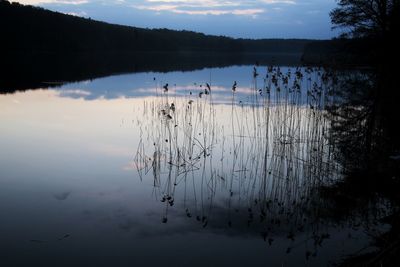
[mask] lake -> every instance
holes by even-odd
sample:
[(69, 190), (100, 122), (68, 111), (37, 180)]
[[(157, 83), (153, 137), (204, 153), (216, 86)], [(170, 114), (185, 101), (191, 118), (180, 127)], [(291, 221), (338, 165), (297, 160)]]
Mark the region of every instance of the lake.
[(328, 109), (340, 100), (335, 95), (335, 75), (321, 68), (235, 65), (221, 68), (207, 68), (188, 71), (142, 72), (122, 74), (76, 82), (43, 81), (40, 87), (0, 95), (0, 224), (2, 260), (9, 266), (15, 265), (158, 266), (322, 266), (338, 262), (369, 244), (369, 237), (362, 226), (363, 218), (355, 216), (345, 221), (335, 221), (329, 214), (330, 202), (319, 195), (319, 187), (329, 185), (343, 178), (343, 164), (338, 159), (339, 150), (331, 132), (335, 117)]

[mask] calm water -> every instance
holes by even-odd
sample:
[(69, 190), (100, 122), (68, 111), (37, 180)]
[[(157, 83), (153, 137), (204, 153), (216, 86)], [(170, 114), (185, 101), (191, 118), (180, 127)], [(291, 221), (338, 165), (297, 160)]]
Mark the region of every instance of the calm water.
[(332, 87), (322, 70), (311, 70), (283, 67), (268, 72), (266, 67), (258, 67), (256, 76), (252, 66), (233, 66), (225, 68), (213, 68), (189, 72), (141, 73), (118, 75), (54, 87), (0, 95), (0, 225), (2, 261), (7, 261), (7, 266), (24, 264), (28, 265), (143, 266), (319, 266), (338, 261), (363, 247), (369, 240), (356, 222), (336, 224), (325, 217), (327, 207), (315, 192), (318, 186), (329, 184), (341, 178), (342, 167), (335, 159), (336, 149), (330, 137), (331, 118), (324, 109), (334, 99), (330, 93)]

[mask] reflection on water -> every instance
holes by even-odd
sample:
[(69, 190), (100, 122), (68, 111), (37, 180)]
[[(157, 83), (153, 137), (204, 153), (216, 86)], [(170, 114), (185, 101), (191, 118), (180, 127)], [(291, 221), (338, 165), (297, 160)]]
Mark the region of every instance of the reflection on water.
[(23, 90), (40, 88), (45, 87), (54, 87), (77, 81), (90, 80), (101, 77), (125, 73), (156, 72), (189, 71), (199, 70), (207, 68), (225, 67), (235, 65), (248, 65), (257, 62), (267, 64), (296, 65), (300, 64), (300, 59), (303, 53), (284, 54), (274, 53), (270, 54), (266, 53), (242, 53), (198, 52), (194, 53), (190, 52), (142, 52), (138, 53), (122, 52), (95, 52), (66, 54), (56, 53), (58, 54), (38, 52), (14, 53), (12, 52), (4, 54), (2, 59), (4, 68), (1, 70), (3, 77), (7, 77), (7, 79), (0, 79), (0, 93), (11, 93), (17, 90)]
[[(251, 89), (239, 91), (235, 81), (232, 88), (222, 88), (225, 93), (231, 91), (230, 96), (219, 97), (218, 92), (221, 88), (217, 87), (217, 95), (213, 94), (215, 89), (207, 83), (187, 91), (186, 95), (170, 95), (169, 88), (165, 85), (158, 98), (145, 99), (142, 119), (137, 122), (141, 133), (141, 137), (135, 161), (141, 178), (147, 178), (147, 174), (152, 173), (156, 194), (166, 205), (166, 213), (162, 222), (167, 222), (168, 207), (174, 205), (178, 192), (182, 197), (187, 217), (192, 217), (192, 211), (196, 213), (196, 219), (203, 222), (203, 227), (207, 226), (213, 209), (219, 209), (217, 216), (223, 216), (224, 211), (228, 227), (232, 226), (233, 214), (239, 211), (239, 207), (244, 208), (248, 211), (247, 225), (251, 224), (255, 221), (268, 221), (275, 224), (285, 221), (299, 225), (291, 227), (303, 229), (306, 221), (305, 208), (311, 200), (311, 192), (316, 186), (337, 180), (339, 172), (333, 156), (334, 147), (330, 143), (330, 120), (324, 109), (330, 99), (328, 94), (331, 89), (327, 74), (313, 73), (316, 82), (309, 88), (301, 88), (302, 80), (311, 78), (312, 74), (303, 73), (303, 69), (297, 69), (293, 76), (284, 74), (278, 68), (269, 70), (262, 89), (258, 89), (255, 78)], [(231, 103), (226, 105), (215, 105), (214, 98), (218, 99), (215, 103)]]
[(92, 265), (164, 265), (174, 262), (178, 265), (240, 266), (245, 265), (325, 265), (359, 249), (369, 240), (356, 219), (350, 223), (336, 224), (325, 215), (330, 204), (319, 197), (317, 188), (341, 179), (341, 164), (336, 161), (337, 148), (332, 140), (332, 113), (326, 111), (337, 101), (333, 94), (336, 84), (334, 75), (321, 69), (297, 68), (271, 68), (246, 66), (188, 72), (153, 73), (113, 76), (85, 82), (68, 84), (55, 89), (36, 90), (0, 96), (0, 169), (0, 212), (7, 215), (1, 220), (2, 249), (6, 261), (15, 264), (41, 264), (74, 265), (78, 263)]

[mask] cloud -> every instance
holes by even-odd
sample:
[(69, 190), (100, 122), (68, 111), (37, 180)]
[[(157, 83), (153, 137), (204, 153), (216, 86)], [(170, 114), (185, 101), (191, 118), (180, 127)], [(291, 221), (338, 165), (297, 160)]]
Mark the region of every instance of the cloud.
[(216, 16), (221, 15), (225, 15), (229, 14), (234, 15), (251, 16), (266, 12), (265, 10), (260, 8), (246, 9), (199, 9), (197, 10), (180, 8), (180, 6), (176, 5), (163, 5), (147, 6), (142, 5), (138, 6), (133, 6), (138, 9), (155, 11), (159, 12), (164, 11), (169, 11), (173, 13), (179, 14), (198, 15), (214, 15)]
[(88, 14), (84, 11), (81, 11), (77, 12), (66, 12), (65, 14), (76, 16), (81, 17), (86, 17)]
[(177, 9), (179, 7), (176, 5), (159, 5), (151, 6), (139, 5), (135, 5), (132, 7), (142, 10), (148, 10), (160, 12), (161, 11), (173, 11)]
[(159, 4), (162, 3), (175, 4), (187, 6), (192, 7), (199, 7), (199, 6), (212, 8), (217, 7), (229, 6), (229, 7), (242, 5), (241, 1), (234, 1), (236, 2), (231, 1), (211, 0), (205, 0), (201, 1), (197, 0), (146, 0), (146, 2), (151, 3)]
[(224, 35), (233, 37), (248, 38), (314, 38), (323, 39), (332, 37), (330, 18), (329, 13), (337, 4), (332, 0), (308, 0), (304, 1), (296, 0), (10, 0), (26, 4), (37, 5), (55, 11), (94, 19), (108, 22), (146, 28), (168, 28), (178, 30), (184, 29), (216, 35)]
[(261, 0), (262, 3), (267, 4), (296, 4), (296, 1), (290, 0)]
[[(267, 10), (252, 2), (232, 1), (210, 0), (199, 1), (195, 0), (146, 0), (143, 4), (137, 5), (132, 5), (132, 7), (142, 10), (147, 10), (159, 12), (165, 11), (177, 14), (198, 15), (211, 15), (215, 16), (224, 15), (249, 16), (255, 16), (265, 12)], [(271, 2), (293, 2), (286, 0), (275, 0)]]
[[(261, 14), (266, 12), (266, 7), (279, 5), (296, 4), (296, 0), (241, 0), (237, 1), (221, 0), (150, 0), (131, 1), (129, 0), (114, 0), (106, 4), (124, 5), (132, 7), (139, 10), (155, 11), (158, 15), (161, 12), (168, 12), (176, 14), (197, 15), (207, 15), (218, 16), (223, 15), (246, 16), (250, 16), (254, 18)], [(47, 5), (51, 4), (64, 5), (72, 5), (93, 4), (96, 2), (101, 2), (103, 1), (89, 0), (22, 0), (17, 1), (23, 4), (38, 5)], [(75, 11), (69, 11), (64, 13), (81, 16), (85, 16), (87, 14), (82, 14)]]
[(78, 5), (85, 4), (89, 2), (88, 0), (19, 0), (17, 2), (22, 3), (20, 4), (30, 5), (49, 4), (56, 4), (73, 5)]
[(252, 16), (257, 14), (264, 13), (265, 9), (244, 9), (224, 10), (213, 9), (199, 10), (185, 10), (176, 9), (171, 11), (178, 14), (200, 15), (228, 15), (226, 14), (239, 15)]

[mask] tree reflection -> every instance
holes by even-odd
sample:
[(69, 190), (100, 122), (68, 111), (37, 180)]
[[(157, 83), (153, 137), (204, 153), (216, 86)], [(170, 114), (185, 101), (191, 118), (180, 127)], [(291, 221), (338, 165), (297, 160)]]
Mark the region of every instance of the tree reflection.
[[(357, 72), (351, 75), (342, 74), (339, 83), (341, 103), (330, 110), (331, 114), (336, 118), (332, 128), (338, 150), (337, 158), (345, 167), (345, 176), (343, 180), (329, 187), (322, 187), (320, 191), (322, 196), (329, 202), (330, 211), (328, 216), (336, 221), (348, 221), (352, 218), (357, 217), (362, 218), (361, 222), (374, 241), (371, 245), (379, 248), (375, 252), (367, 253), (362, 252), (344, 261), (343, 265), (360, 266), (378, 266), (383, 265), (394, 266), (398, 264), (399, 241), (399, 199), (398, 195), (399, 183), (399, 135), (396, 102), (396, 90), (395, 73), (386, 67)], [(390, 224), (391, 228), (389, 232), (382, 232), (381, 226), (384, 222)]]

